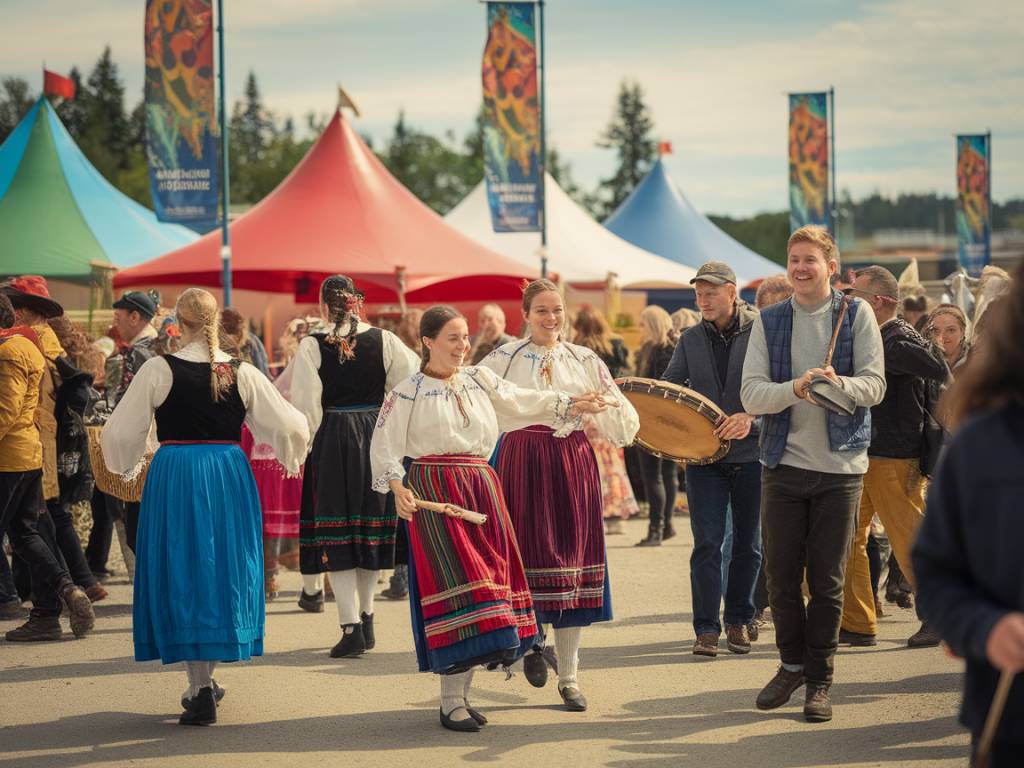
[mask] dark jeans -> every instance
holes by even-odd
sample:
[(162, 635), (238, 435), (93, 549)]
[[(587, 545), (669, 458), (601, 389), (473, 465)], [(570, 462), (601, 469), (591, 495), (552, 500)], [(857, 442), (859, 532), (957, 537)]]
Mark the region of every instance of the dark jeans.
[(645, 497), (650, 504), (650, 515), (649, 526), (651, 530), (661, 533), (664, 527), (670, 527), (676, 499), (676, 463), (657, 457), (645, 451), (641, 451), (640, 459)]
[[(763, 470), (762, 503), (767, 549), (767, 580), (777, 643), (783, 664), (802, 665), (808, 682), (830, 684), (833, 676), (833, 659), (837, 646), (843, 603), (845, 568), (852, 543), (862, 488), (863, 475), (847, 475), (817, 472), (781, 465), (776, 468)], [(805, 608), (802, 591), (805, 567), (810, 599)]]
[(0, 472), (0, 530), (8, 533), (14, 552), (27, 563), (31, 571), (34, 614), (46, 616), (59, 616), (61, 611), (60, 595), (64, 588), (72, 584), (69, 574), (59, 561), (51, 548), (40, 535), (37, 525), (43, 507), (41, 470), (32, 470), (25, 472)]
[(107, 563), (113, 535), (113, 528), (115, 517), (107, 502), (110, 498), (98, 489), (94, 488), (91, 504), (93, 524), (85, 550), (85, 554), (88, 565), (92, 573), (103, 574), (107, 572)]
[(727, 509), (732, 505), (733, 541), (725, 600), (724, 620), (727, 625), (747, 625), (754, 615), (753, 593), (761, 556), (760, 501), (761, 467), (758, 462), (721, 463), (687, 467), (686, 476), (694, 547), (690, 561), (694, 629), (698, 635), (706, 633), (721, 634), (719, 615), (723, 592), (722, 547), (726, 532)]
[(759, 570), (754, 593), (754, 603), (756, 612), (760, 612), (769, 607), (769, 597), (768, 593), (766, 572), (767, 548), (764, 543), (764, 528), (762, 525), (762, 561)]
[(0, 530), (0, 605), (8, 603), (21, 603), (21, 599), (16, 590), (12, 575), (11, 566), (5, 551), (3, 549), (3, 534)]
[(866, 551), (869, 562), (869, 569), (871, 582), (874, 596), (878, 594), (881, 570), (882, 568), (880, 547), (877, 541), (873, 535), (869, 535), (866, 547)]
[(78, 534), (75, 529), (71, 513), (57, 500), (47, 501), (47, 508), (54, 525), (56, 545), (66, 565), (73, 582), (84, 589), (94, 586), (97, 582), (87, 563)]

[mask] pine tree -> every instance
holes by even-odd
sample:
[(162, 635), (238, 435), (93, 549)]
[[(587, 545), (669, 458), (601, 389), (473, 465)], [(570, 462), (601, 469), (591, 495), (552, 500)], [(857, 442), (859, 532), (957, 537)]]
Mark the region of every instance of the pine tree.
[(35, 102), (27, 81), (21, 78), (13, 77), (5, 77), (0, 82), (3, 94), (0, 98), (0, 144), (2, 144), (21, 120), (29, 111)]
[(618, 159), (618, 167), (613, 177), (601, 181), (598, 189), (602, 218), (612, 213), (628, 196), (656, 161), (656, 144), (652, 134), (654, 124), (648, 108), (644, 102), (644, 91), (637, 82), (623, 81), (618, 94), (615, 115), (597, 143), (598, 148), (615, 149)]
[(233, 202), (257, 202), (268, 190), (262, 191), (262, 185), (255, 180), (260, 166), (264, 163), (268, 149), (276, 135), (273, 116), (263, 105), (255, 73), (250, 71), (246, 81), (244, 102), (236, 102), (230, 122), (230, 154), (231, 198)]
[(73, 67), (68, 75), (75, 87), (75, 95), (73, 99), (61, 101), (55, 108), (58, 115), (73, 139), (78, 142), (85, 132), (89, 119), (87, 107), (90, 101), (90, 95), (84, 82), (80, 71), (77, 67)]
[(119, 167), (123, 167), (124, 158), (131, 141), (129, 121), (124, 104), (124, 87), (119, 78), (117, 66), (112, 59), (111, 48), (107, 46), (94, 68), (88, 79), (88, 97), (84, 103), (88, 113), (88, 132), (93, 140), (110, 154)]

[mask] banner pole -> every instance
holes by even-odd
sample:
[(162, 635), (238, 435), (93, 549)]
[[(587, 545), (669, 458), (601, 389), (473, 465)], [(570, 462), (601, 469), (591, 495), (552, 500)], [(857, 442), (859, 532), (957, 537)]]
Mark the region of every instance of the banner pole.
[(539, 0), (540, 54), (539, 64), (540, 74), (540, 103), (539, 107), (540, 151), (540, 185), (541, 249), (541, 277), (546, 279), (548, 274), (547, 241), (546, 186), (546, 167), (547, 163), (546, 148), (546, 131), (545, 120), (546, 104), (545, 81), (546, 72), (545, 63), (545, 41), (544, 0)]
[(993, 214), (993, 206), (991, 190), (992, 188), (992, 156), (991, 131), (989, 128), (986, 133), (987, 192), (987, 229), (985, 247), (985, 259), (984, 266), (991, 264), (991, 245)]
[(219, 117), (221, 136), (221, 149), (222, 171), (221, 175), (222, 191), (222, 245), (221, 252), (222, 264), (223, 308), (231, 307), (232, 280), (231, 262), (232, 258), (229, 231), (229, 129), (226, 118), (224, 34), (223, 15), (223, 0), (217, 0), (218, 71), (219, 79)]
[(832, 233), (834, 238), (838, 239), (838, 234), (836, 217), (837, 211), (836, 184), (835, 147), (835, 120), (834, 97), (834, 87), (830, 86), (829, 93), (829, 117), (830, 125), (829, 129), (830, 137), (830, 179), (831, 185), (830, 218), (832, 225)]

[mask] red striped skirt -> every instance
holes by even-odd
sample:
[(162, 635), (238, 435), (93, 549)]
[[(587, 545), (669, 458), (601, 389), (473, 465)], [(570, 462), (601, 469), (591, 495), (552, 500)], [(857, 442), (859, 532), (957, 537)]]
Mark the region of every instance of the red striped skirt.
[(539, 612), (603, 607), (606, 558), (603, 527), (601, 483), (593, 450), (583, 432), (576, 431), (566, 438), (555, 438), (549, 427), (534, 426), (505, 434), (497, 458), (497, 470), (516, 534), (532, 596)]
[(487, 515), (487, 523), (477, 525), (425, 510), (417, 510), (408, 527), (410, 556), (413, 560), (427, 645), (432, 650), (514, 627), (522, 640), (537, 633), (530, 593), (516, 541), (497, 477), (485, 459), (473, 456), (445, 455), (420, 457), (408, 469), (408, 484), (422, 499), (451, 503)]

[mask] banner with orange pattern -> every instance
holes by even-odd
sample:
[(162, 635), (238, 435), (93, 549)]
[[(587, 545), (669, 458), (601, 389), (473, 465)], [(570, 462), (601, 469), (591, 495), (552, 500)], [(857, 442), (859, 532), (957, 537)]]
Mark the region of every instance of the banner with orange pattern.
[(805, 225), (821, 225), (831, 230), (831, 208), (829, 196), (828, 109), (828, 93), (789, 94), (789, 177), (790, 227), (792, 232)]
[(213, 14), (210, 0), (147, 0), (145, 18), (145, 93), (146, 145), (152, 200), (157, 217), (163, 221), (180, 223), (203, 233), (216, 226), (218, 195), (217, 153), (213, 53)]
[(957, 135), (957, 205), (956, 218), (959, 247), (959, 262), (973, 276), (979, 276), (983, 267), (990, 262), (990, 135)]
[(488, 36), (482, 60), (484, 164), (487, 193), (494, 232), (539, 232), (543, 191), (536, 39), (534, 4), (509, 2), (487, 4)]

